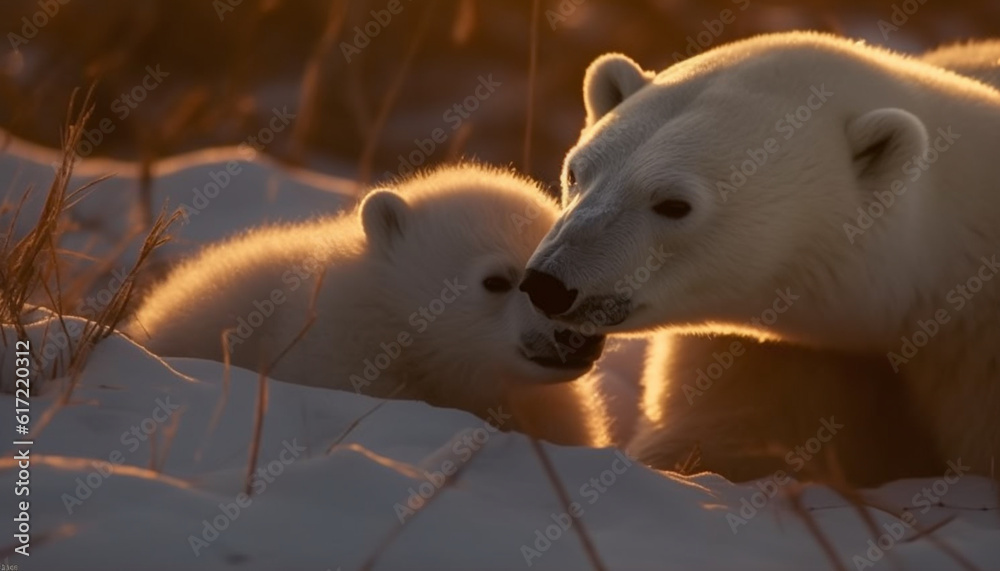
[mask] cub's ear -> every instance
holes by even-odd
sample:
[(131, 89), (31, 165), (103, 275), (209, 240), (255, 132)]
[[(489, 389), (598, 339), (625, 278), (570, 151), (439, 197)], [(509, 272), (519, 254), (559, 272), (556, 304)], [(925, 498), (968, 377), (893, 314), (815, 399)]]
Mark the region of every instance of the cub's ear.
[(881, 108), (866, 113), (849, 121), (846, 127), (846, 134), (856, 175), (863, 184), (887, 187), (893, 180), (903, 178), (902, 168), (914, 155), (923, 156), (929, 146), (929, 137), (926, 127), (918, 117), (907, 111), (896, 108)]
[(397, 241), (404, 236), (411, 208), (401, 196), (389, 190), (380, 189), (373, 191), (366, 196), (360, 207), (360, 214), (364, 232), (372, 249), (385, 253), (389, 252)]
[(587, 126), (589, 127), (629, 97), (652, 81), (654, 74), (643, 71), (633, 60), (621, 54), (612, 53), (603, 55), (590, 64), (585, 75), (584, 86), (584, 100), (587, 113)]

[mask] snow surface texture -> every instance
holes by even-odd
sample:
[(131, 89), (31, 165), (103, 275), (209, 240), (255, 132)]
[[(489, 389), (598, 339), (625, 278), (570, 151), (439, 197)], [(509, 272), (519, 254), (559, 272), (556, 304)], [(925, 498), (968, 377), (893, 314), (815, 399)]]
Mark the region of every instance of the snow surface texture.
[[(591, 569), (577, 532), (582, 522), (608, 570), (655, 569), (832, 569), (832, 563), (792, 507), (788, 492), (796, 485), (781, 477), (738, 486), (710, 473), (687, 477), (646, 469), (615, 450), (561, 447), (543, 444), (575, 508), (568, 516), (525, 436), (494, 431), (473, 415), (414, 402), (390, 401), (365, 417), (380, 401), (352, 394), (266, 380), (269, 395), (250, 498), (243, 495), (253, 434), (259, 375), (233, 367), (227, 391), (223, 364), (191, 359), (160, 359), (117, 334), (96, 347), (70, 399), (32, 439), (29, 497), (31, 527), (30, 559), (13, 553), (15, 524), (4, 510), (0, 556), (24, 569), (238, 569), (354, 570), (374, 559), (374, 569)], [(943, 473), (941, 479), (900, 481), (864, 494), (887, 511), (872, 510), (878, 533), (868, 530), (854, 507), (824, 486), (806, 486), (802, 501), (847, 568), (934, 570), (961, 568), (954, 558), (889, 512), (911, 511), (921, 528), (937, 528), (933, 535), (982, 570), (1000, 569), (1000, 522), (991, 480)], [(183, 239), (173, 246), (178, 253), (264, 220), (303, 218), (342, 207), (355, 189), (339, 179), (286, 172), (272, 163), (256, 160), (244, 163), (246, 176), (180, 230)], [(190, 202), (193, 187), (203, 187), (210, 173), (225, 168), (226, 152), (194, 154), (157, 173), (154, 201)], [(131, 203), (136, 178), (134, 168), (80, 205), (109, 228)], [(22, 185), (29, 179), (44, 191), (48, 162), (23, 154), (0, 156), (0, 183)], [(36, 428), (66, 386), (64, 378), (31, 400), (31, 425)], [(640, 359), (624, 360), (619, 353), (605, 372), (619, 381), (637, 376)], [(0, 462), (2, 489), (11, 494), (19, 472), (8, 444)], [(29, 331), (35, 347), (57, 324), (41, 310)], [(13, 347), (6, 347), (0, 361), (0, 381), (11, 386)], [(14, 441), (12, 413), (3, 412), (5, 442)], [(2, 394), (0, 407), (7, 412), (15, 407), (13, 395)], [(94, 176), (89, 163), (76, 178)], [(82, 229), (73, 239), (89, 244)], [(333, 447), (357, 419), (358, 425)]]
[[(131, 267), (144, 236), (135, 232), (139, 219), (149, 214), (155, 215), (165, 206), (170, 212), (180, 208), (185, 214), (171, 229), (172, 241), (157, 251), (160, 256), (174, 257), (256, 225), (301, 220), (338, 211), (354, 204), (360, 192), (355, 182), (314, 172), (286, 168), (249, 147), (208, 149), (157, 161), (150, 165), (149, 208), (144, 205), (140, 164), (104, 159), (78, 159), (69, 187), (70, 191), (107, 176), (113, 176), (93, 186), (90, 195), (71, 209), (68, 215), (75, 225), (63, 236), (62, 247), (101, 259), (117, 254), (123, 266)], [(0, 200), (15, 206), (27, 189), (31, 191), (19, 217), (15, 235), (23, 235), (35, 223), (61, 159), (60, 153), (26, 142), (0, 131)], [(6, 231), (13, 213), (0, 211), (0, 228)]]

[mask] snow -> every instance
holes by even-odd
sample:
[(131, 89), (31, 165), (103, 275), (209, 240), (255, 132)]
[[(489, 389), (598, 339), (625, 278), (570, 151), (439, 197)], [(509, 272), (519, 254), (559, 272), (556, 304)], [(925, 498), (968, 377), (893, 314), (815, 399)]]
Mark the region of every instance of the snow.
[[(708, 473), (688, 477), (644, 468), (613, 448), (593, 449), (542, 445), (575, 507), (568, 516), (526, 436), (496, 431), (473, 415), (410, 401), (381, 401), (353, 394), (266, 380), (268, 399), (261, 432), (252, 497), (242, 496), (251, 448), (260, 379), (257, 373), (232, 367), (227, 390), (223, 364), (203, 360), (158, 358), (117, 333), (96, 346), (67, 404), (57, 405), (69, 379), (57, 379), (31, 400), (30, 559), (13, 554), (15, 523), (7, 516), (0, 527), (4, 557), (26, 569), (360, 569), (373, 557), (375, 569), (591, 569), (577, 531), (584, 526), (607, 569), (829, 569), (833, 566), (790, 503), (794, 483), (775, 484), (772, 479), (738, 485)], [(932, 535), (982, 570), (1000, 569), (1000, 525), (992, 480), (969, 475), (947, 480), (901, 480), (864, 494), (887, 511), (871, 510), (879, 532), (873, 535), (851, 504), (824, 486), (804, 485), (802, 501), (846, 568), (934, 570), (961, 568), (939, 546), (889, 513), (910, 509), (923, 529), (940, 525)], [(167, 252), (170, 257), (262, 221), (302, 219), (349, 205), (358, 191), (346, 180), (287, 169), (259, 157), (242, 157), (231, 149), (198, 153), (156, 164), (153, 204), (185, 202), (235, 155), (244, 170), (228, 189), (180, 230), (180, 239)], [(79, 230), (67, 238), (69, 245), (109, 251), (127, 231), (125, 222), (135, 206), (138, 171), (133, 164), (86, 161), (75, 177), (81, 182), (113, 167), (121, 176), (104, 184), (73, 213), (102, 232)], [(22, 189), (28, 181), (45, 190), (53, 172), (45, 152), (21, 143), (0, 158), (0, 185)], [(633, 344), (602, 365), (624, 403), (633, 389), (642, 347)], [(28, 330), (34, 346), (60, 326), (41, 309)], [(14, 489), (17, 472), (13, 446), (0, 459), (3, 494)], [(13, 347), (4, 348), (0, 381), (12, 385)], [(0, 409), (14, 409), (14, 395), (0, 394)], [(8, 443), (16, 439), (11, 420), (2, 426)], [(66, 343), (46, 351), (46, 359), (58, 358)], [(70, 317), (74, 330), (84, 322)]]
[[(154, 162), (149, 166), (151, 215), (155, 216), (164, 205), (172, 211), (182, 207), (185, 214), (172, 228), (173, 240), (158, 251), (161, 256), (174, 257), (256, 225), (297, 221), (335, 212), (354, 204), (360, 191), (353, 181), (281, 165), (248, 147), (229, 147), (202, 150)], [(106, 159), (78, 159), (69, 186), (70, 192), (108, 175), (113, 177), (92, 187), (90, 196), (71, 209), (69, 217), (74, 224), (63, 238), (62, 247), (102, 259), (117, 254), (119, 267), (132, 264), (143, 236), (135, 231), (140, 220), (148, 214), (142, 200), (142, 169), (140, 164)], [(27, 189), (32, 189), (18, 219), (17, 234), (26, 233), (36, 221), (61, 159), (61, 154), (0, 132), (0, 201), (15, 206)], [(0, 227), (6, 229), (13, 214), (0, 211)]]

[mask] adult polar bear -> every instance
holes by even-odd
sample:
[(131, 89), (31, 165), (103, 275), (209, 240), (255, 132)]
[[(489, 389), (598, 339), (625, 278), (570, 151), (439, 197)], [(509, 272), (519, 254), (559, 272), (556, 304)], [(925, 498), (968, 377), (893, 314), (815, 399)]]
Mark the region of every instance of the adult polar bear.
[[(155, 354), (223, 360), (223, 334), (235, 365), (256, 370), (288, 347), (292, 347), (270, 372), (272, 378), (303, 384), (355, 391), (371, 396), (420, 399), (436, 405), (463, 409), (557, 443), (590, 444), (589, 395), (569, 381), (584, 374), (601, 353), (604, 338), (576, 336), (538, 315), (516, 287), (528, 259), (559, 213), (537, 185), (506, 171), (468, 165), (440, 169), (402, 181), (393, 189), (370, 192), (355, 213), (321, 218), (311, 222), (260, 228), (208, 248), (176, 269), (144, 299), (127, 333)], [(513, 407), (514, 419), (501, 417), (503, 404)], [(318, 317), (311, 327), (303, 329), (312, 310)]]
[[(603, 56), (589, 68), (585, 88), (588, 124), (564, 162), (564, 213), (533, 256), (522, 287), (543, 312), (575, 327), (590, 324), (602, 332), (637, 332), (662, 327), (749, 333), (781, 342), (746, 339), (742, 353), (730, 337), (682, 337), (656, 348), (646, 373), (647, 407), (657, 424), (631, 444), (638, 456), (667, 469), (699, 443), (705, 467), (733, 477), (758, 477), (777, 467), (801, 466), (792, 450), (814, 440), (828, 451), (839, 446), (851, 482), (868, 483), (945, 468), (943, 459), (962, 463), (987, 474), (1000, 450), (999, 281), (1000, 201), (992, 152), (1000, 143), (1000, 92), (985, 84), (888, 51), (821, 34), (787, 33), (757, 37), (712, 50), (652, 75), (621, 55)], [(731, 368), (701, 394), (682, 390), (696, 382), (696, 371), (714, 365)], [(671, 255), (656, 271), (643, 270), (653, 249)], [(822, 424), (832, 409), (842, 411), (840, 434)], [(790, 452), (775, 459), (765, 452), (772, 443)], [(924, 446), (918, 434), (925, 423), (934, 446)], [(870, 429), (881, 421), (893, 434)], [(876, 402), (900, 403), (882, 411)]]

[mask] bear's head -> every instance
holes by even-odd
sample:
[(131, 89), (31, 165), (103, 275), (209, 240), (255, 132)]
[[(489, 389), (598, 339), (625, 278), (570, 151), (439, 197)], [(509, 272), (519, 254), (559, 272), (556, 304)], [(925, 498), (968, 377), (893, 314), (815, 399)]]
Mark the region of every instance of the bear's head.
[[(804, 39), (750, 40), (702, 54), (654, 76), (623, 55), (603, 55), (588, 68), (585, 81), (586, 127), (563, 163), (563, 212), (530, 261), (521, 287), (544, 314), (584, 331), (629, 332), (670, 325), (745, 327), (784, 294), (803, 298), (802, 304), (767, 331), (809, 341), (818, 322), (828, 328), (822, 335), (851, 331), (858, 318), (871, 325), (883, 316), (886, 328), (896, 325), (886, 305), (886, 288), (893, 288), (900, 304), (915, 293), (907, 288), (904, 268), (920, 265), (920, 253), (900, 244), (916, 228), (921, 180), (912, 181), (906, 163), (928, 149), (928, 131), (917, 115), (893, 106), (896, 88), (880, 77), (878, 65), (821, 35)], [(853, 235), (848, 226), (879, 196), (892, 203), (869, 229)], [(907, 197), (893, 190), (903, 180)]]
[(559, 209), (536, 185), (508, 172), (468, 164), (438, 170), (406, 180), (391, 190), (375, 190), (361, 204), (361, 220), (378, 277), (377, 311), (403, 317), (403, 331), (411, 340), (400, 359), (409, 379), (433, 378), (428, 385), (451, 394), (447, 398), (424, 395), (431, 402), (451, 404), (477, 398), (491, 402), (505, 384), (542, 384), (569, 381), (588, 371), (603, 349), (603, 336), (586, 337), (560, 328), (534, 310), (527, 295), (518, 290), (527, 261), (556, 218)]

